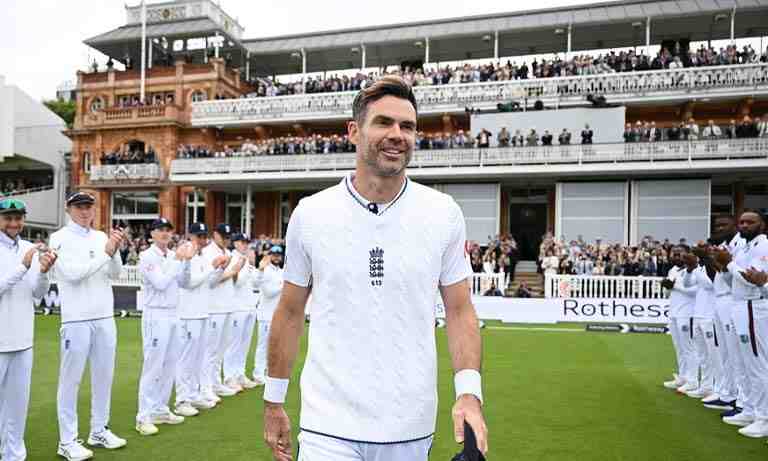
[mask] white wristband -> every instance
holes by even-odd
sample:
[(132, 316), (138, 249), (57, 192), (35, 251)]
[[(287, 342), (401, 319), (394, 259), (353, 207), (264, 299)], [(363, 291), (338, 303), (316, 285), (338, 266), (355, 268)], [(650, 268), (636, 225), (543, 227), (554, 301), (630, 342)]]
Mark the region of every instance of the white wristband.
[(267, 375), (266, 380), (264, 394), (262, 399), (268, 402), (281, 404), (285, 403), (287, 393), (289, 384), (289, 379), (272, 378)]
[(456, 373), (454, 377), (454, 381), (456, 397), (457, 401), (461, 395), (468, 394), (477, 397), (481, 404), (483, 403), (482, 390), (482, 381), (480, 373), (476, 370), (472, 369), (463, 369)]

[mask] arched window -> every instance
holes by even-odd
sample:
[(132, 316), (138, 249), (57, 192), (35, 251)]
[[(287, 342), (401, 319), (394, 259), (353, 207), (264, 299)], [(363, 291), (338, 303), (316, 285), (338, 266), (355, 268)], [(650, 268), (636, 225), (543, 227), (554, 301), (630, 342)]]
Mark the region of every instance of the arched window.
[(101, 97), (97, 97), (93, 99), (92, 100), (90, 106), (90, 111), (92, 112), (96, 112), (104, 109), (105, 104), (103, 99)]

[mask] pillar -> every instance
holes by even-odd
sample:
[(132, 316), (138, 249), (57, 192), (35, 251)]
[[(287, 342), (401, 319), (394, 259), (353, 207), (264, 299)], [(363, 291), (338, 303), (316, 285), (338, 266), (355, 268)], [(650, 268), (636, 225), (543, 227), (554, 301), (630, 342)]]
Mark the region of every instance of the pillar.
[(425, 37), (425, 53), (424, 64), (426, 64), (430, 62), (430, 41), (429, 37)]
[(244, 233), (251, 239), (251, 233), (252, 201), (252, 185), (248, 183), (246, 190), (245, 220), (245, 226)]
[(646, 35), (645, 54), (650, 57), (650, 51), (651, 29), (651, 17), (647, 17), (646, 22)]
[(738, 218), (743, 212), (745, 208), (745, 188), (743, 182), (738, 182), (734, 184), (734, 188), (733, 207), (735, 216)]

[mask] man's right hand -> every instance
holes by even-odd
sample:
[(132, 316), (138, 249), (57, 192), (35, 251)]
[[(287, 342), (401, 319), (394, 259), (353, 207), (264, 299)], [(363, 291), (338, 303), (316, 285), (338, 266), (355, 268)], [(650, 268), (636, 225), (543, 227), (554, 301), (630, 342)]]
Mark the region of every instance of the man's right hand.
[(289, 461), (293, 460), (291, 445), (291, 424), (283, 405), (264, 401), (264, 440), (272, 451), (273, 456), (276, 461)]
[(719, 249), (714, 252), (714, 258), (716, 265), (725, 270), (732, 259), (731, 254), (725, 250)]
[(270, 257), (271, 256), (267, 255), (262, 257), (261, 261), (260, 261), (258, 269), (262, 272), (270, 263)]
[(227, 266), (229, 262), (229, 257), (225, 255), (222, 255), (215, 257), (212, 262), (213, 268), (218, 269), (223, 268)]
[(31, 266), (31, 264), (34, 254), (38, 252), (38, 247), (36, 246), (31, 248), (25, 253), (25, 254), (22, 260), (22, 263), (28, 270)]

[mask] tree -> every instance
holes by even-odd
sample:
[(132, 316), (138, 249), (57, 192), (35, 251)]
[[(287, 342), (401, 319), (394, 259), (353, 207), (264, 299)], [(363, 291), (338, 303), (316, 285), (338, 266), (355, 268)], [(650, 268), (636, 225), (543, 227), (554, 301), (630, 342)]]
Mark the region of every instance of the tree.
[(68, 101), (56, 99), (54, 100), (43, 101), (43, 104), (50, 110), (55, 113), (64, 120), (68, 128), (72, 128), (73, 123), (76, 111), (76, 105), (75, 101)]

